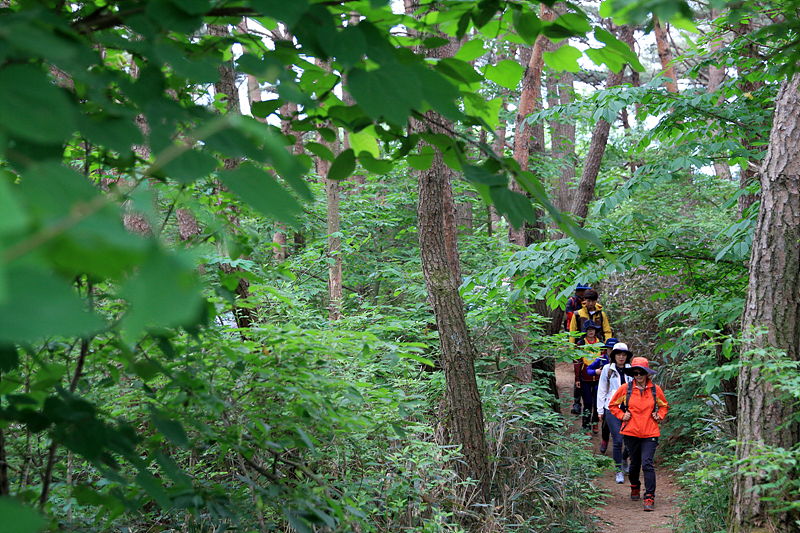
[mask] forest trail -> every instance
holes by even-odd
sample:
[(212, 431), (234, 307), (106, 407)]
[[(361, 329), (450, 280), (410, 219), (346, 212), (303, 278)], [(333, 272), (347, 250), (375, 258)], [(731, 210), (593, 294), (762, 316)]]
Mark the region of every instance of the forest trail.
[[(643, 512), (643, 502), (630, 500), (630, 485), (627, 478), (624, 484), (617, 484), (614, 479), (615, 471), (606, 468), (594, 483), (606, 493), (605, 506), (600, 506), (590, 511), (599, 519), (599, 531), (605, 533), (632, 533), (673, 532), (672, 519), (679, 511), (676, 501), (677, 485), (674, 474), (660, 463), (663, 458), (657, 450), (656, 455), (657, 486), (654, 513)], [(556, 378), (561, 400), (561, 411), (567, 419), (568, 426), (572, 432), (581, 432), (580, 418), (569, 413), (572, 404), (573, 390), (573, 369), (571, 363), (559, 363), (556, 367)], [(603, 456), (600, 452), (601, 435), (592, 435), (590, 444), (596, 456)], [(611, 443), (604, 457), (611, 457)]]

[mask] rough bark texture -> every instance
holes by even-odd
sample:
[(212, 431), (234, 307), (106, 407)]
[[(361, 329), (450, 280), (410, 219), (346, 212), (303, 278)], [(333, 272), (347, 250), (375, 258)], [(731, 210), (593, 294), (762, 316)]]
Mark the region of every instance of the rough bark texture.
[[(327, 178), (332, 162), (316, 156), (317, 174), (324, 180), (326, 196), (326, 206), (328, 241), (327, 254), (332, 261), (329, 266), (328, 275), (329, 302), (328, 307), (330, 321), (335, 321), (342, 318), (342, 299), (343, 295), (342, 274), (341, 239), (338, 235), (340, 231), (340, 195), (341, 187), (339, 182)], [(341, 145), (338, 138), (330, 142), (325, 141), (322, 135), (318, 135), (318, 141), (329, 149), (335, 155), (339, 154)], [(331, 73), (330, 63), (317, 60), (316, 65)], [(329, 123), (328, 127), (338, 132), (338, 128)]]
[[(707, 92), (712, 93), (718, 90), (725, 78), (725, 69), (710, 64), (707, 87)], [(715, 160), (714, 166), (717, 177), (730, 181), (732, 177), (730, 166), (727, 161), (721, 160)], [(714, 55), (722, 46), (722, 41), (720, 40), (711, 47), (710, 53)], [(716, 10), (712, 9), (711, 14), (711, 19), (714, 20), (719, 14)], [(724, 98), (720, 94), (717, 105), (723, 102)]]
[[(462, 299), (458, 291), (461, 281), (460, 272), (454, 271), (453, 254), (458, 262), (457, 248), (453, 248), (455, 241), (455, 211), (451, 181), (451, 171), (445, 164), (441, 153), (434, 146), (434, 158), (432, 166), (428, 170), (419, 172), (418, 231), (422, 268), (429, 299), (434, 311), (440, 342), (440, 362), (446, 378), (446, 396), (451, 426), (449, 433), (455, 444), (460, 444), (465, 461), (456, 463), (460, 474), (479, 480), (482, 497), (488, 496), (489, 477), (488, 448), (486, 441), (483, 411), (474, 368), (475, 353), (470, 340)], [(412, 122), (412, 128), (418, 131), (427, 127), (431, 132), (450, 134), (443, 126), (444, 118), (428, 111), (424, 123)], [(430, 57), (452, 57), (458, 49), (458, 43), (451, 44), (427, 52)], [(419, 8), (419, 2), (406, 0), (406, 13), (413, 13)]]
[(442, 199), (451, 185), (448, 175), (442, 170), (445, 165), (441, 154), (436, 150), (433, 164), (429, 170), (419, 173), (418, 231), (423, 272), (430, 301), (433, 307), (440, 341), (441, 363), (446, 379), (448, 405), (452, 427), (450, 432), (456, 443), (461, 445), (465, 458), (465, 464), (459, 463), (461, 474), (487, 482), (488, 462), (488, 448), (485, 440), (483, 412), (474, 369), (474, 353), (469, 336), (461, 297), (458, 291), (461, 278), (454, 275), (446, 250), (445, 219), (446, 215)]
[[(570, 186), (575, 178), (575, 124), (568, 121), (550, 121), (552, 159), (560, 164), (560, 173), (554, 190), (556, 194), (553, 205), (560, 211), (566, 211), (571, 207), (570, 196)], [(574, 88), (574, 78), (572, 73), (566, 71), (561, 73), (549, 72), (546, 81), (549, 108), (559, 105), (569, 105)], [(548, 43), (548, 51), (554, 52), (569, 41), (565, 40), (557, 44)]]
[[(751, 159), (748, 165), (740, 171), (740, 189), (745, 189), (758, 180), (757, 173), (758, 163)], [(743, 68), (740, 64), (737, 64), (737, 72), (740, 80), (742, 80), (739, 85), (742, 92), (749, 93), (753, 93), (764, 86), (764, 82), (759, 80), (751, 81), (746, 79), (746, 75), (750, 72)], [(744, 194), (739, 197), (738, 204), (738, 215), (741, 218), (745, 211), (755, 202), (756, 196), (752, 194)], [(737, 35), (748, 36), (760, 28), (749, 18), (746, 23), (740, 24), (736, 31)], [(758, 44), (750, 39), (742, 52), (749, 58), (756, 58), (760, 56), (760, 52), (758, 48)], [(755, 150), (758, 148), (753, 144), (753, 140), (749, 138), (743, 138), (742, 145), (748, 150)]]
[[(597, 179), (607, 143), (611, 124), (602, 118), (597, 121), (594, 128), (589, 149), (587, 153), (578, 186), (572, 201), (570, 212), (579, 224), (583, 225), (588, 214), (588, 206), (593, 197)], [(617, 73), (610, 73), (607, 79), (606, 89), (618, 85), (622, 82), (624, 69)]]
[[(220, 80), (214, 84), (215, 94), (225, 94), (226, 111), (229, 114), (241, 114), (241, 106), (238, 89), (236, 85), (236, 74), (233, 59), (219, 66)], [(233, 310), (235, 319), (239, 328), (250, 328), (257, 320), (257, 309), (235, 305)], [(250, 297), (249, 282), (245, 277), (240, 277), (234, 292), (239, 299), (246, 299)], [(209, 24), (206, 29), (209, 35), (220, 37), (230, 36), (230, 31), (227, 25), (215, 25)], [(235, 209), (231, 208), (225, 213), (234, 232), (238, 231), (239, 226), (238, 213)], [(238, 168), (239, 160), (231, 158), (227, 158), (223, 160), (223, 170), (232, 170)], [(221, 270), (227, 274), (243, 271), (239, 268), (235, 268), (228, 265), (222, 265)], [(218, 181), (216, 186), (221, 192), (225, 187)]]
[[(748, 364), (751, 358), (747, 351), (760, 347), (784, 350), (791, 359), (800, 360), (800, 92), (800, 75), (795, 74), (791, 81), (783, 83), (776, 99), (774, 118), (769, 144), (761, 175), (761, 201), (749, 269), (749, 285), (742, 327), (746, 337), (756, 328), (763, 328), (767, 332), (742, 345), (738, 406), (739, 418), (737, 458), (741, 460), (781, 447), (788, 450), (799, 442), (800, 433), (797, 423), (791, 421), (796, 414), (791, 405), (781, 401), (770, 383), (765, 382), (759, 369)], [(755, 477), (737, 476), (734, 483), (732, 532), (739, 533), (758, 531), (798, 531), (797, 516), (772, 511), (783, 506), (788, 502), (779, 500), (771, 504), (762, 501), (750, 490), (757, 484), (770, 482), (773, 478), (768, 472)], [(790, 479), (796, 477), (796, 472), (789, 472)]]
[(658, 53), (662, 67), (662, 75), (673, 80), (665, 84), (668, 91), (672, 93), (678, 93), (677, 79), (672, 61), (673, 60), (672, 53), (668, 40), (667, 31), (665, 27), (660, 22), (657, 17), (653, 16), (654, 27), (654, 31), (656, 39)]
[[(541, 109), (541, 79), (544, 65), (543, 54), (548, 41), (546, 37), (540, 35), (536, 40), (532, 48), (526, 54), (526, 47), (520, 48), (520, 61), (526, 66), (521, 85), (521, 93), (515, 121), (515, 131), (513, 157), (523, 170), (528, 170), (531, 155), (538, 152), (542, 152), (544, 148), (544, 129), (542, 124), (531, 125), (526, 121), (527, 117), (537, 109)], [(538, 222), (532, 230), (526, 229), (527, 223), (517, 229), (509, 226), (508, 235), (509, 243), (524, 247), (534, 241), (540, 241), (544, 239), (544, 225)], [(554, 12), (543, 5), (540, 19), (550, 21), (554, 19)], [(525, 194), (521, 187), (516, 181), (512, 181), (510, 185), (511, 190), (521, 194)]]

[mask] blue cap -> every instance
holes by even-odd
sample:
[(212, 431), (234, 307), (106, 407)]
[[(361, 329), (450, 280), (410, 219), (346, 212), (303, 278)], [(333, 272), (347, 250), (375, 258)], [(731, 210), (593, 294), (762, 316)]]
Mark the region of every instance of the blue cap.
[(617, 339), (612, 337), (607, 340), (606, 341), (604, 347), (613, 349), (614, 345), (618, 343), (620, 341)]
[(586, 290), (591, 288), (591, 287), (582, 283), (578, 283), (575, 290), (577, 291), (580, 290)]

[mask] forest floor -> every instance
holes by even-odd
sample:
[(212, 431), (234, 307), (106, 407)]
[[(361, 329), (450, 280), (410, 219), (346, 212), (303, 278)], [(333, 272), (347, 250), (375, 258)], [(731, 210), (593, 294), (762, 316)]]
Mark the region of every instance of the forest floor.
[[(615, 471), (606, 468), (594, 483), (606, 494), (605, 505), (590, 511), (598, 518), (598, 531), (605, 533), (640, 533), (673, 532), (672, 519), (679, 511), (676, 501), (676, 494), (679, 490), (675, 474), (665, 467), (657, 449), (656, 456), (656, 464), (657, 486), (654, 512), (649, 513), (643, 512), (643, 500), (635, 501), (630, 500), (630, 484), (626, 476), (625, 484), (615, 483)], [(574, 377), (572, 363), (559, 363), (556, 368), (556, 378), (560, 396), (562, 413), (567, 419), (572, 432), (582, 432), (580, 418), (569, 413), (572, 404)], [(601, 435), (592, 435), (587, 446), (591, 446), (595, 454), (600, 455)], [(611, 457), (611, 444), (610, 441), (606, 456)]]

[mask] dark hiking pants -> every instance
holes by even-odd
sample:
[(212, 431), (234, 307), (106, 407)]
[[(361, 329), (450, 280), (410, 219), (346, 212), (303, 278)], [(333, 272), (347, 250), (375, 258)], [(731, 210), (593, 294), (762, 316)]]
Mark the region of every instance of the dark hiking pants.
[(656, 484), (656, 476), (653, 462), (656, 449), (658, 445), (658, 437), (640, 438), (624, 435), (624, 441), (629, 450), (630, 458), (630, 464), (629, 479), (632, 486), (640, 486), (640, 468), (643, 473), (645, 486), (644, 494), (647, 495), (655, 496)]

